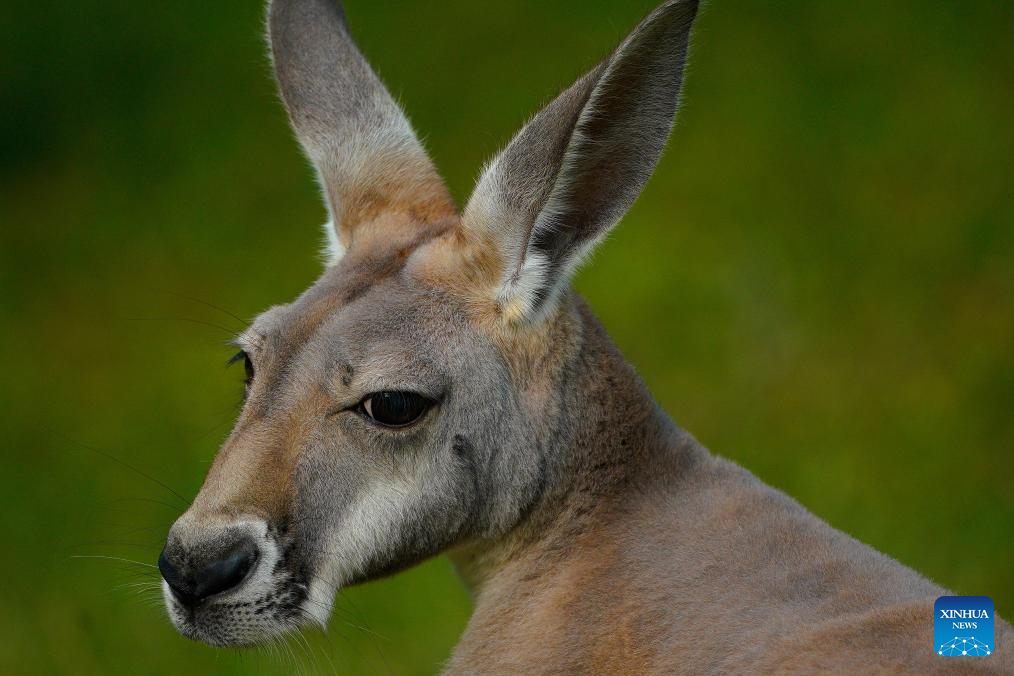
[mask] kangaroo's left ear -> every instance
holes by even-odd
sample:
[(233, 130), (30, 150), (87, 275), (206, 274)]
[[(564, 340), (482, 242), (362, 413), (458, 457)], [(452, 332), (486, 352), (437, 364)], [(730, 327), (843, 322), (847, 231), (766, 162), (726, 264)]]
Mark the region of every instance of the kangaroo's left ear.
[(317, 170), (331, 220), (326, 227), (329, 240), (329, 265), (335, 264), (346, 250), (364, 239), (389, 237), (392, 229), (379, 227), (382, 222), (404, 223), (416, 227), (458, 217), (456, 209), (444, 184), (404, 115), (352, 40), (339, 0), (271, 0), (268, 19), (272, 58), (279, 87), (296, 135)]
[(697, 11), (697, 0), (669, 0), (649, 14), (607, 59), (561, 94), (528, 123), (484, 171), (465, 210), (462, 223), (466, 235), (496, 249), (494, 258), (503, 265), (494, 292), (501, 311), (509, 320), (537, 321), (551, 306), (580, 260), (631, 206), (654, 169), (672, 127), (678, 103), (691, 26)]

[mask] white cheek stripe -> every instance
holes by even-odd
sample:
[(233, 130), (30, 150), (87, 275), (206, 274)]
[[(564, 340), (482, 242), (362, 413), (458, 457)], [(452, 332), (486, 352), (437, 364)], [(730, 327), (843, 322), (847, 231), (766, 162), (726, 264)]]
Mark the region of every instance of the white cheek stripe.
[(304, 602), (302, 609), (305, 614), (323, 629), (326, 628), (332, 609), (337, 589), (325, 579), (318, 575), (312, 581), (309, 587), (307, 598)]
[(324, 539), (327, 558), (321, 563), (311, 584), (307, 600), (303, 605), (303, 611), (323, 626), (329, 617), (336, 594), (341, 587), (364, 572), (379, 553), (396, 541), (397, 529), (404, 519), (404, 514), (420, 496), (412, 483), (400, 481), (376, 484), (348, 508), (338, 524), (330, 530)]

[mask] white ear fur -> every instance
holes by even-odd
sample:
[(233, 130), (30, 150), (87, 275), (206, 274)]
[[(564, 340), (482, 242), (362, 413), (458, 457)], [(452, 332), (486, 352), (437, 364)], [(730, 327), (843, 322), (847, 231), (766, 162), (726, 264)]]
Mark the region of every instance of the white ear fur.
[(496, 300), (507, 320), (514, 321), (526, 318), (536, 321), (542, 316), (538, 305), (539, 295), (544, 289), (552, 288), (552, 296), (541, 306), (543, 311), (552, 305), (559, 290), (558, 285), (553, 285), (550, 276), (550, 264), (546, 255), (538, 252), (532, 252), (522, 258), (520, 267), (506, 270), (500, 281)]
[(495, 246), (503, 267), (491, 295), (509, 320), (538, 321), (550, 311), (576, 268), (633, 203), (657, 162), (673, 124), (678, 102), (690, 30), (696, 14), (697, 0), (668, 0), (642, 21), (609, 58), (570, 87), (531, 120), (484, 170), (463, 214), (463, 228)]
[(370, 224), (383, 212), (395, 212), (418, 221), (438, 220), (456, 214), (452, 200), (403, 112), (366, 61), (350, 37), (341, 5), (337, 0), (271, 0), (268, 19), (272, 59), (279, 88), (297, 138), (316, 169), (333, 228), (327, 234), (327, 263), (334, 266), (340, 259), (340, 253), (351, 246), (358, 227)]
[(338, 264), (344, 256), (346, 249), (338, 237), (338, 233), (333, 219), (323, 224), (324, 237), (324, 241), (321, 252), (321, 257), (326, 268), (331, 268)]
[(506, 269), (500, 280), (497, 299), (505, 317), (511, 322), (524, 318), (537, 324), (556, 303), (558, 297), (573, 274), (607, 233), (609, 229), (602, 229), (598, 234), (579, 244), (563, 260), (563, 265), (555, 271), (547, 253), (528, 245), (562, 226), (561, 221), (567, 210), (566, 202), (571, 196), (575, 177), (574, 166), (581, 152), (581, 146), (587, 142), (582, 131), (583, 125), (594, 113), (593, 103), (589, 102), (579, 116), (548, 199), (533, 224), (528, 240), (514, 246), (509, 259), (517, 262), (513, 268)]

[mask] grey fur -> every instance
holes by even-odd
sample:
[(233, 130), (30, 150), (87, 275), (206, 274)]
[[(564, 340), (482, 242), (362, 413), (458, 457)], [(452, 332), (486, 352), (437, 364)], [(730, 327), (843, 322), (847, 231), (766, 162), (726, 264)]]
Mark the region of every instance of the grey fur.
[[(466, 228), (496, 229), (504, 240), (505, 276), (503, 295), (512, 295), (511, 286), (530, 286), (517, 292), (532, 296), (524, 300), (527, 314), (535, 318), (565, 285), (571, 273), (591, 247), (625, 214), (650, 176), (672, 128), (680, 94), (691, 28), (697, 7), (696, 0), (667, 1), (642, 21), (611, 55), (537, 114), (486, 169), (462, 216)], [(526, 283), (520, 280), (533, 259), (539, 261), (538, 279)]]
[(277, 80), (296, 135), (318, 172), (336, 235), (343, 249), (350, 247), (357, 228), (364, 222), (369, 222), (379, 211), (398, 203), (406, 211), (422, 205), (452, 212), (451, 199), (406, 118), (349, 36), (341, 3), (330, 0), (275, 1), (268, 6), (271, 49)]
[[(414, 163), (404, 186), (382, 177), (380, 194), (358, 203), (392, 136), (371, 125), (393, 117), (393, 104), (348, 38), (340, 8), (323, 0), (275, 0), (270, 25), (279, 80), (297, 132), (329, 185), (363, 217), (347, 229), (348, 254), (291, 304), (270, 309), (239, 339), (256, 367), (246, 403), (193, 505), (173, 527), (166, 550), (181, 567), (200, 568), (243, 534), (255, 539), (262, 555), (247, 581), (187, 611), (166, 591), (169, 613), (182, 634), (221, 646), (262, 641), (309, 621), (325, 622), (335, 592), (448, 551), (475, 596), (475, 612), (447, 668), (454, 673), (702, 673), (948, 670), (932, 651), (932, 601), (947, 591), (824, 523), (741, 468), (710, 454), (661, 410), (564, 277), (546, 279), (557, 291), (540, 292), (536, 315), (509, 318), (488, 285), (496, 286), (510, 241), (524, 257), (537, 250), (560, 276), (635, 198), (661, 151), (676, 108), (694, 1), (664, 2), (615, 53), (537, 116), (507, 148), (484, 187), (485, 223), (469, 207), (462, 221), (425, 206), (434, 200), (429, 162)], [(415, 425), (392, 430), (370, 421), (357, 406), (366, 396), (386, 390), (418, 392), (437, 402)], [(998, 653), (960, 668), (1012, 672), (1011, 627), (997, 618)], [(554, 195), (562, 168), (573, 151), (571, 190)], [(536, 225), (552, 201), (552, 229)]]

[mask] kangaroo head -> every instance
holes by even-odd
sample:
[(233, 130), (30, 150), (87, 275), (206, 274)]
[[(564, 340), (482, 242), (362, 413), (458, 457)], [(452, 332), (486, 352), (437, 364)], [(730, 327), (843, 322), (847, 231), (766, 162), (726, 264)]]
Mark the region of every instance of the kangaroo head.
[(292, 303), (265, 311), (237, 340), (248, 374), (244, 407), (191, 507), (173, 526), (159, 562), (169, 616), (183, 635), (218, 645), (255, 643), (307, 622), (325, 623), (337, 589), (403, 569), (453, 546), (503, 538), (527, 519), (550, 482), (561, 481), (554, 456), (562, 435), (586, 423), (572, 374), (595, 368), (578, 357), (586, 320), (567, 280), (579, 262), (634, 201), (661, 153), (675, 116), (695, 1), (668, 1), (648, 16), (612, 54), (537, 114), (487, 167), (460, 215), (406, 119), (350, 39), (342, 10), (334, 0), (274, 0), (268, 14), (275, 74), (296, 135), (317, 170), (329, 215), (327, 267), (318, 281)]

